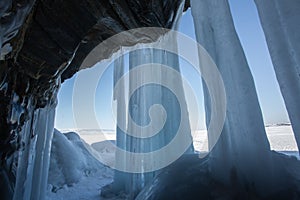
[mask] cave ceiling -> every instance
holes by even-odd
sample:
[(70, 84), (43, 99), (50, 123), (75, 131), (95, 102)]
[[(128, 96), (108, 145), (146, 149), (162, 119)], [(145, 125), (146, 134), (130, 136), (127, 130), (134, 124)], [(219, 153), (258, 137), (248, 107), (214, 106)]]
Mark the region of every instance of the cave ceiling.
[[(112, 36), (123, 31), (141, 27), (158, 27), (171, 28), (174, 22), (177, 11), (183, 0), (75, 0), (1, 0), (0, 4), (1, 26), (2, 62), (10, 60), (9, 68), (13, 66), (26, 75), (36, 80), (51, 80), (61, 75), (63, 81), (77, 72), (81, 63), (88, 53), (96, 46), (103, 41)], [(187, 8), (189, 3), (187, 1), (185, 7)], [(136, 38), (137, 44), (140, 38)]]

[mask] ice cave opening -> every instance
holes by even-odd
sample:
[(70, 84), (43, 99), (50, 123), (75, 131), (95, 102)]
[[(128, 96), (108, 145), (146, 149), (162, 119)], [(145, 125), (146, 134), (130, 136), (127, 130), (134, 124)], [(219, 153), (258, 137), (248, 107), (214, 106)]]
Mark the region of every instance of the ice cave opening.
[[(300, 95), (300, 50), (299, 1), (282, 2), (278, 0), (254, 1), (249, 4), (253, 11), (244, 22), (239, 16), (243, 15), (231, 0), (170, 0), (145, 2), (141, 0), (125, 1), (71, 1), (31, 0), (27, 1), (7, 0), (0, 3), (0, 65), (0, 131), (0, 192), (5, 200), (76, 199), (132, 199), (143, 200), (158, 199), (300, 199), (299, 147), (300, 143), (299, 109)], [(273, 79), (265, 75), (262, 80), (275, 83), (277, 97), (282, 104), (267, 105), (274, 101), (264, 102), (265, 93), (254, 66), (268, 64), (272, 69), (265, 74), (272, 73)], [(263, 111), (277, 106), (281, 107), (288, 122), (273, 125), (267, 124), (269, 112)], [(257, 27), (260, 39), (245, 42), (251, 36), (243, 37), (244, 27)], [(251, 43), (256, 44), (253, 55), (264, 54), (268, 62), (256, 62), (263, 57), (252, 58), (246, 46)], [(252, 18), (248, 26), (239, 26)]]

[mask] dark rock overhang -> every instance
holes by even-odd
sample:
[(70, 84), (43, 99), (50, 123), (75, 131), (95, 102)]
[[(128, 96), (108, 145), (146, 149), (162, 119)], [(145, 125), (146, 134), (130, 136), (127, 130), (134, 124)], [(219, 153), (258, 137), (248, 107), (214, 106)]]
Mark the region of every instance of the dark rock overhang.
[(85, 56), (97, 45), (106, 39), (120, 32), (131, 29), (141, 27), (158, 27), (171, 28), (178, 9), (183, 0), (154, 0), (150, 1), (146, 0), (107, 0), (103, 1), (87, 0), (38, 0), (18, 1), (7, 0), (1, 2), (1, 26), (4, 31), (3, 46), (9, 42), (12, 47), (12, 52), (5, 57), (6, 60), (13, 59), (13, 63), (17, 64), (26, 74), (35, 79), (44, 79), (53, 78), (63, 71), (62, 80), (69, 78), (78, 70), (81, 63)]

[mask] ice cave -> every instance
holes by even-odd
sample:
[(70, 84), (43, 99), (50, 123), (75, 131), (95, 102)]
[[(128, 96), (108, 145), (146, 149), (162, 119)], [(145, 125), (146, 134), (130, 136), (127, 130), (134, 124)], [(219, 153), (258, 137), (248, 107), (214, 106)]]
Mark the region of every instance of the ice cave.
[[(0, 0), (0, 157), (0, 200), (105, 199), (169, 200), (178, 199), (231, 199), (293, 200), (300, 199), (300, 164), (299, 160), (300, 134), (300, 0), (256, 0), (244, 1), (253, 6), (262, 35), (276, 84), (290, 123), (267, 127), (262, 110), (262, 101), (253, 73), (253, 69), (235, 19), (246, 17), (246, 13), (233, 8), (238, 2), (230, 0), (28, 0)], [(64, 132), (55, 127), (60, 90), (70, 80), (74, 80), (74, 87), (68, 95), (74, 101), (63, 106), (72, 108), (72, 116), (85, 122), (76, 121), (76, 125), (83, 127), (81, 123), (92, 124), (82, 135), (79, 130)], [(94, 96), (105, 99), (104, 91), (109, 91), (113, 101), (115, 122), (113, 134), (101, 135), (102, 140), (95, 139), (98, 125), (96, 109), (100, 116), (106, 115), (105, 106), (98, 109)], [(185, 21), (185, 27), (192, 27), (194, 39), (182, 33), (181, 23), (187, 12), (191, 17)], [(110, 79), (104, 83), (104, 90), (97, 93), (99, 78), (108, 71)], [(200, 96), (203, 101), (203, 110), (198, 111), (194, 89), (203, 91)], [(201, 113), (204, 117), (205, 131), (198, 131), (197, 119)], [(199, 148), (199, 139), (203, 134), (206, 139), (205, 150)], [(287, 130), (294, 143), (292, 148), (286, 136)], [(251, 18), (247, 23), (243, 22), (243, 27), (252, 26)], [(193, 71), (188, 73), (183, 65), (191, 67)], [(248, 40), (248, 44), (256, 46), (256, 42)], [(276, 105), (269, 105), (271, 109), (276, 110)], [(62, 119), (59, 123), (68, 123)], [(258, 48), (255, 55), (261, 52)], [(192, 85), (195, 78), (198, 82)], [(265, 77), (265, 83), (270, 79)]]

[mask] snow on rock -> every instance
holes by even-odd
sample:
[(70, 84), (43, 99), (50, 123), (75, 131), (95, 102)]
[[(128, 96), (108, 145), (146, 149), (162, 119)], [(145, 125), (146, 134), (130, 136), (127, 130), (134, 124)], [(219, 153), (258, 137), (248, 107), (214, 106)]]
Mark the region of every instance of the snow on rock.
[(104, 140), (106, 141), (96, 142), (91, 145), (92, 149), (92, 151), (96, 151), (95, 155), (100, 155), (100, 160), (105, 160), (105, 163), (109, 165), (107, 166), (113, 166), (115, 162), (115, 156), (116, 151), (115, 142), (114, 140)]
[(71, 132), (64, 134), (55, 129), (52, 143), (51, 156), (49, 174), (48, 183), (54, 192), (66, 186), (72, 186), (80, 181), (84, 176), (88, 176), (93, 173), (95, 173), (100, 170), (104, 170), (105, 167), (96, 159), (97, 155), (95, 151), (90, 146), (80, 139), (80, 138), (75, 132)]
[(113, 171), (108, 168), (103, 169), (105, 170), (99, 170), (87, 176), (83, 176), (79, 182), (71, 187), (66, 186), (66, 185), (54, 192), (50, 191), (52, 189), (50, 185), (49, 186), (47, 194), (47, 200), (101, 200), (100, 196), (101, 188), (108, 184), (112, 182), (113, 172)]

